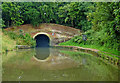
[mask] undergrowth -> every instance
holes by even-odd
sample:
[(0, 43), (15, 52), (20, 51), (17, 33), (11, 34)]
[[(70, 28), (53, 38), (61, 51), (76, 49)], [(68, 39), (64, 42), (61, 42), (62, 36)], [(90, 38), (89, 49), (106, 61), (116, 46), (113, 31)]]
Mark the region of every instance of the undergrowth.
[[(108, 48), (104, 46), (102, 46), (98, 44), (89, 44), (89, 42), (87, 39), (86, 41), (82, 40), (82, 37), (81, 36), (77, 36), (68, 41), (60, 43), (59, 45), (72, 46), (78, 46), (86, 48), (90, 48), (100, 50), (102, 53), (103, 51), (106, 52), (111, 53), (107, 55), (111, 55), (112, 57), (112, 54), (117, 55), (119, 55), (120, 53), (120, 51), (110, 48)], [(108, 53), (104, 53), (106, 54)]]
[(34, 47), (35, 47), (36, 43), (34, 39), (31, 37), (29, 33), (23, 33), (23, 31), (20, 31), (20, 34), (16, 34), (16, 33), (11, 31), (7, 31), (3, 30), (3, 33), (8, 36), (12, 39), (15, 40), (17, 45), (28, 45)]

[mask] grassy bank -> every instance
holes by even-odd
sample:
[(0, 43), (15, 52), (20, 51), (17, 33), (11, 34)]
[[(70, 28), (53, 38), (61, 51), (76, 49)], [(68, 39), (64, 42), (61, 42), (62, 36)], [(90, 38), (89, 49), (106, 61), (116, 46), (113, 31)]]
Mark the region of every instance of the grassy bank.
[(22, 33), (22, 32), (19, 34), (12, 31), (5, 31), (3, 28), (2, 37), (2, 52), (7, 52), (5, 51), (16, 49), (16, 45), (27, 45), (31, 47), (35, 47), (36, 43), (34, 39), (29, 35), (31, 34), (26, 33)]
[(85, 44), (84, 46), (84, 43), (79, 43), (81, 44), (73, 42), (73, 40), (71, 40), (64, 42), (59, 44), (59, 45), (72, 46), (78, 46), (86, 48), (90, 48), (100, 50), (101, 53), (107, 55), (118, 58), (115, 56), (119, 56), (120, 52), (120, 51), (119, 51), (112, 49), (107, 48), (102, 46), (95, 45), (91, 45)]
[(2, 52), (6, 52), (6, 51), (15, 49), (16, 41), (12, 39), (7, 35), (6, 36), (3, 32), (2, 34)]

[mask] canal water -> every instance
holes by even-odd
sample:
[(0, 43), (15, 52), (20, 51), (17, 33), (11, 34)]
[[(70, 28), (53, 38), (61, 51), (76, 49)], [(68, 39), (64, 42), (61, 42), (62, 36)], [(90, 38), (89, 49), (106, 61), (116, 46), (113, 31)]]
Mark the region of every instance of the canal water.
[(11, 51), (3, 55), (3, 69), (2, 80), (5, 81), (118, 81), (118, 68), (113, 66), (109, 64), (104, 63), (102, 60), (93, 55), (78, 51), (74, 51), (69, 49), (51, 48), (33, 48), (31, 49), (20, 49), (16, 51)]

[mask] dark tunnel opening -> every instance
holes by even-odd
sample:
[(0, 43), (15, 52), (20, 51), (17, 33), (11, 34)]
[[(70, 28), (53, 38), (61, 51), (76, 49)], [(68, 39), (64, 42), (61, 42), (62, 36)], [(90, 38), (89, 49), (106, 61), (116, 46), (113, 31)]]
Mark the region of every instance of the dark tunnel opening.
[(49, 47), (50, 40), (49, 37), (43, 34), (39, 34), (41, 35), (38, 35), (35, 37), (36, 41), (36, 47)]

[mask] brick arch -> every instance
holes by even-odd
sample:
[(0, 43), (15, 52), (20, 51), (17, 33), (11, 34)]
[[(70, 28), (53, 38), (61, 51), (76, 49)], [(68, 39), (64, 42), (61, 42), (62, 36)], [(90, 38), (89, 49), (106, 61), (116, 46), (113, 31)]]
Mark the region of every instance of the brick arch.
[(51, 36), (47, 33), (43, 32), (40, 32), (36, 33), (34, 36), (33, 34), (33, 38), (34, 40), (36, 36), (44, 34), (42, 35), (44, 35), (48, 36), (51, 41)]
[[(43, 35), (47, 37), (48, 40), (49, 38), (49, 42), (48, 46), (51, 46), (51, 40), (52, 42), (51, 37), (48, 33), (43, 32), (40, 32), (36, 33), (34, 36), (33, 34), (33, 39), (35, 39), (39, 36), (41, 35), (42, 37)], [(43, 39), (42, 42), (43, 44), (40, 44), (38, 39), (38, 41), (37, 41), (36, 39), (36, 42), (37, 46), (36, 44), (37, 47), (41, 46), (39, 47), (44, 46), (43, 43), (44, 45)], [(46, 43), (45, 46), (47, 45)]]

